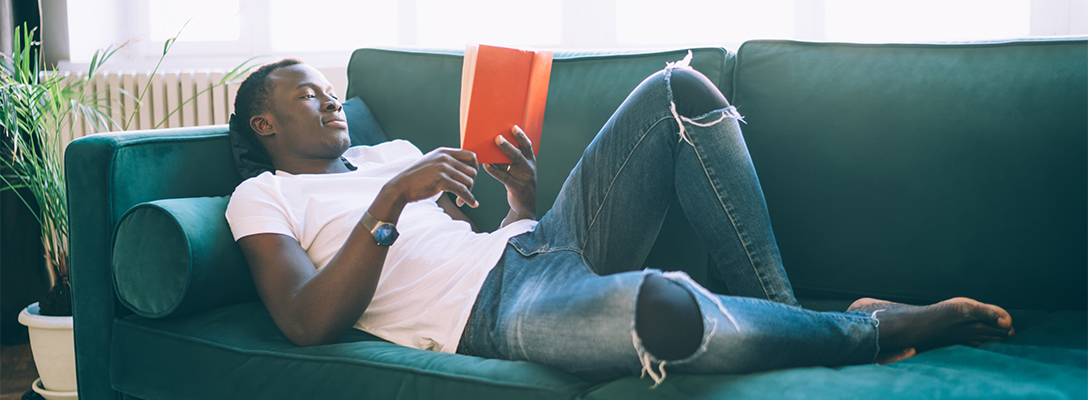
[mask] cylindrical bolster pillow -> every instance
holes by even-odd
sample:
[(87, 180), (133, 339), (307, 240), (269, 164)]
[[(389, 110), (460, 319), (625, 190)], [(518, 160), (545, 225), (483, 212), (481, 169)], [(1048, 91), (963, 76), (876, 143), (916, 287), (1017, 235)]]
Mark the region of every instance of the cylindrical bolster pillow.
[(258, 299), (244, 256), (234, 240), (224, 215), (229, 200), (227, 196), (159, 200), (136, 205), (122, 217), (115, 232), (112, 253), (112, 266), (115, 290), (121, 302), (138, 315), (150, 318), (160, 318), (203, 310), (218, 306)]

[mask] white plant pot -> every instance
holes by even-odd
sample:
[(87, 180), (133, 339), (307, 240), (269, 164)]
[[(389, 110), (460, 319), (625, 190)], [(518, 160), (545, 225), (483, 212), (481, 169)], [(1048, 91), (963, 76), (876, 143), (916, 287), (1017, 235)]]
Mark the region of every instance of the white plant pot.
[(76, 392), (76, 376), (73, 325), (73, 320), (71, 316), (60, 317), (40, 315), (38, 303), (33, 303), (27, 307), (20, 313), (18, 321), (28, 327), (32, 351), (36, 367), (44, 389), (57, 392)]
[(78, 400), (78, 395), (77, 391), (64, 392), (52, 391), (44, 389), (41, 378), (37, 378), (34, 382), (32, 386), (33, 391), (37, 393), (46, 400)]

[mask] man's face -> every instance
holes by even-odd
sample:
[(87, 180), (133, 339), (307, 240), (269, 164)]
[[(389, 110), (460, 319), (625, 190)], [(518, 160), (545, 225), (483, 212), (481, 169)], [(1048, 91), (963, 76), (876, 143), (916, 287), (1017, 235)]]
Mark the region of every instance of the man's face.
[(328, 159), (340, 157), (350, 145), (350, 138), (347, 125), (341, 104), (337, 99), (333, 88), (321, 73), (314, 68), (303, 63), (275, 69), (268, 77), (272, 87), (270, 99), (270, 113), (274, 119), (274, 139), (281, 154), (304, 158), (319, 158)]

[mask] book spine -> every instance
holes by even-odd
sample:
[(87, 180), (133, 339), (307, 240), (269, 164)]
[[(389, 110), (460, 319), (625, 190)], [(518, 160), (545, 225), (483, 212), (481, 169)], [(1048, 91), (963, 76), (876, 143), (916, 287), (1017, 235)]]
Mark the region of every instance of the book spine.
[(533, 145), (534, 155), (539, 154), (540, 140), (547, 100), (547, 94), (549, 85), (553, 56), (552, 51), (539, 51), (534, 53), (534, 59), (531, 67), (525, 117), (522, 128)]

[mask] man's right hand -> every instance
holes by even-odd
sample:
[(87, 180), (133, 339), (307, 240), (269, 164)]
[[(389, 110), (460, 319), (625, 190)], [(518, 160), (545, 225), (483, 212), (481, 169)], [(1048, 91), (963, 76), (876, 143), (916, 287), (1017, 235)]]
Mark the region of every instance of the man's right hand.
[(478, 169), (475, 153), (466, 150), (442, 147), (431, 151), (418, 161), (387, 182), (382, 191), (388, 191), (406, 203), (422, 200), (443, 192), (450, 192), (457, 196), (458, 204), (466, 204), (474, 208), (478, 206), (478, 202), (471, 192)]

